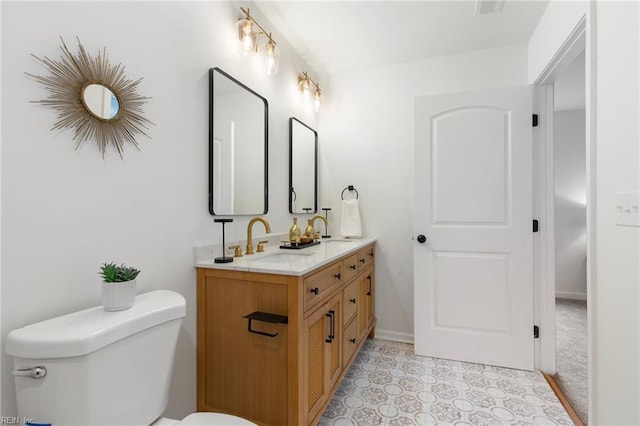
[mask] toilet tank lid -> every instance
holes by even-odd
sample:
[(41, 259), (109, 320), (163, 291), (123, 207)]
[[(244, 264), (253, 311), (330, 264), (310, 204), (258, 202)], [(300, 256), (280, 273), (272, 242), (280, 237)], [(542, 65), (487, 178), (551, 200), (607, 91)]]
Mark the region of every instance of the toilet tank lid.
[(41, 359), (62, 358), (86, 355), (114, 342), (159, 324), (184, 317), (186, 313), (186, 303), (183, 296), (175, 292), (167, 290), (158, 290), (136, 296), (133, 306), (126, 310), (114, 312), (105, 312), (102, 305), (29, 325), (12, 331), (7, 335), (6, 352), (16, 357), (31, 359)]

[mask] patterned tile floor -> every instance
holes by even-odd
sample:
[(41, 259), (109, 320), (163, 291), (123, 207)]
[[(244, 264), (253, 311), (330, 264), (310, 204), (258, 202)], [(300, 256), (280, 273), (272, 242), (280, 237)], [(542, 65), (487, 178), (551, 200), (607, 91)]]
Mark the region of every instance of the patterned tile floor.
[(448, 360), (414, 356), (413, 345), (376, 339), (368, 339), (359, 353), (318, 425), (392, 426), (403, 425), (567, 425), (573, 424), (544, 378), (540, 373), (494, 367)]

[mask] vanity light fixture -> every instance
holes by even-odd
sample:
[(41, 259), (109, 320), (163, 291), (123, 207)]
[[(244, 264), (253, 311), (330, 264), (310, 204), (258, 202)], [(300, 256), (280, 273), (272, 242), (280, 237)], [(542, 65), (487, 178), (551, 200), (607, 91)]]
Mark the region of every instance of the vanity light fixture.
[(313, 95), (313, 104), (315, 112), (319, 112), (320, 106), (321, 90), (318, 83), (309, 77), (307, 71), (305, 71), (298, 76), (298, 86), (303, 96), (305, 103), (311, 103), (311, 96), (312, 84), (315, 88)]
[(270, 32), (265, 31), (263, 27), (250, 15), (250, 9), (241, 7), (240, 9), (244, 16), (239, 19), (235, 24), (238, 34), (239, 48), (239, 52), (245, 56), (254, 56), (258, 51), (258, 38), (261, 34), (268, 39), (266, 44), (262, 47), (265, 53), (265, 67), (268, 75), (273, 75), (277, 73), (279, 65), (280, 53), (277, 45)]

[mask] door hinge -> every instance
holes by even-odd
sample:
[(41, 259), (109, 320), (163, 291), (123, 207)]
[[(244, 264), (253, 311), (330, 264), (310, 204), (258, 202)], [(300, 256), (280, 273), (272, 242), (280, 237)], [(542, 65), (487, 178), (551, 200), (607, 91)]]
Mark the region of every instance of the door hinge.
[(539, 229), (539, 224), (538, 220), (535, 220), (534, 218), (533, 222), (533, 226), (532, 226), (534, 234), (535, 233), (537, 233)]
[(533, 114), (532, 117), (532, 127), (537, 127), (538, 125), (538, 114)]
[(534, 338), (538, 338), (540, 337), (539, 326), (535, 325), (534, 324), (533, 330)]

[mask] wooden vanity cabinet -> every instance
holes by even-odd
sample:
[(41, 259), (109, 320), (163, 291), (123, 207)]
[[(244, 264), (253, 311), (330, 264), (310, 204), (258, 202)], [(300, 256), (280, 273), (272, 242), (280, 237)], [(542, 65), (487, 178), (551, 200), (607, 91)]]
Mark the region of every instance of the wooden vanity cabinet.
[[(301, 276), (272, 274), (204, 268), (197, 268), (198, 286), (197, 309), (197, 410), (221, 412), (241, 416), (261, 425), (314, 425), (318, 422), (355, 357), (368, 335), (372, 337), (375, 322), (374, 303), (374, 243)], [(255, 312), (270, 313), (276, 319), (286, 318), (286, 323), (252, 320), (250, 333), (247, 315)]]

